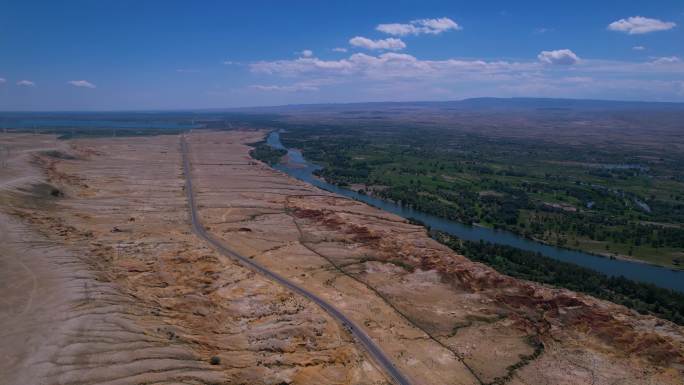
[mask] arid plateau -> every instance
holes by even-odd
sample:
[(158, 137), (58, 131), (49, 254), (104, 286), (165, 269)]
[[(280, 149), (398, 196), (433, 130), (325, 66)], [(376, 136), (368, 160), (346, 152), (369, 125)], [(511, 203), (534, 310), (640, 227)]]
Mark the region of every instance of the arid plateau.
[[(265, 138), (266, 130), (194, 131), (185, 135), (191, 176), (185, 173), (180, 135), (60, 140), (51, 135), (0, 134), (0, 144), (10, 149), (0, 168), (0, 335), (0, 384), (388, 384), (394, 380), (350, 330), (356, 324), (413, 384), (610, 385), (674, 385), (684, 383), (684, 327), (589, 296), (509, 277), (457, 254), (428, 236), (424, 228), (367, 205), (310, 186), (249, 157), (250, 144)], [(192, 178), (198, 216), (206, 232), (222, 244), (333, 306), (353, 323), (348, 326), (314, 302), (216, 249), (192, 231), (187, 178)]]

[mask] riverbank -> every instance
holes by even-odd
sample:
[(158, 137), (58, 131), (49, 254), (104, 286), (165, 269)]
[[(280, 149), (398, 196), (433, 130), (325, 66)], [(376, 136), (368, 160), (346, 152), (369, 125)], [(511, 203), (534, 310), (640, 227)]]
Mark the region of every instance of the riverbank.
[(415, 218), (435, 229), (463, 239), (477, 241), (481, 240), (513, 247), (532, 252), (538, 252), (546, 256), (565, 262), (573, 263), (611, 276), (623, 276), (629, 279), (652, 284), (684, 293), (684, 272), (657, 266), (632, 262), (618, 259), (610, 259), (587, 253), (562, 248), (533, 241), (507, 231), (465, 225), (454, 221), (448, 220), (366, 194), (363, 194), (325, 182), (313, 174), (322, 168), (307, 161), (299, 150), (286, 149), (280, 141), (280, 132), (272, 131), (267, 138), (267, 143), (276, 148), (288, 150), (288, 164), (276, 164), (275, 168), (301, 180), (323, 189), (366, 203), (405, 218)]
[[(620, 254), (609, 253), (593, 252), (582, 249), (563, 246), (559, 246), (541, 239), (533, 237), (526, 237), (522, 234), (507, 229), (502, 231), (508, 231), (522, 238), (555, 248), (584, 253), (595, 256), (599, 258), (616, 259), (628, 262), (641, 264), (668, 269), (675, 272), (684, 272), (684, 266), (664, 265)], [(313, 177), (322, 182), (327, 184), (336, 186), (342, 189), (347, 189), (358, 194), (385, 201), (399, 206), (400, 204), (391, 200), (383, 198), (375, 193), (373, 186), (368, 186), (364, 184), (340, 185), (324, 177), (314, 173)], [(292, 162), (289, 156), (284, 157), (286, 166), (301, 168), (305, 167), (300, 163)], [(470, 226), (496, 231), (497, 229), (489, 225), (482, 223), (474, 223)], [(301, 149), (292, 149), (300, 153)]]
[(663, 153), (668, 161), (660, 162), (644, 157), (645, 168), (588, 168), (587, 163), (608, 164), (630, 163), (619, 160), (644, 155), (645, 148), (628, 151), (619, 143), (608, 146), (553, 144), (534, 138), (516, 140), (480, 135), (468, 135), (458, 130), (412, 125), (389, 127), (381, 124), (357, 126), (342, 121), (328, 125), (292, 126), (281, 138), (288, 147), (301, 149), (308, 160), (325, 167), (318, 173), (338, 185), (379, 185), (387, 187), (373, 193), (379, 196), (436, 216), (466, 224), (482, 223), (495, 229), (507, 230), (524, 237), (540, 239), (552, 245), (593, 253), (607, 253), (625, 255), (676, 270), (684, 257), (684, 229), (676, 225), (684, 222), (684, 184), (678, 182), (683, 159), (671, 152)]
[(684, 325), (684, 294), (670, 290), (663, 289), (651, 284), (645, 284), (618, 277), (611, 277), (574, 264), (562, 262), (534, 253), (510, 247), (481, 242), (466, 241), (455, 238), (443, 233), (431, 231), (430, 233), (433, 238), (474, 261), (482, 262), (500, 272), (514, 277), (581, 292), (631, 308), (643, 314), (651, 314)]

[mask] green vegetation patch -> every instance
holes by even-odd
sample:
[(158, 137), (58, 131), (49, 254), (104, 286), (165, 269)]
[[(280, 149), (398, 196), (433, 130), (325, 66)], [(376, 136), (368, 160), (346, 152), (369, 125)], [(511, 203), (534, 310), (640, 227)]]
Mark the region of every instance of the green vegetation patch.
[(287, 154), (287, 151), (282, 149), (276, 149), (268, 145), (263, 141), (254, 143), (250, 144), (254, 149), (250, 151), (250, 156), (255, 159), (259, 160), (270, 165), (277, 164), (283, 156)]
[(471, 260), (483, 263), (502, 273), (513, 277), (556, 286), (587, 294), (622, 305), (635, 310), (642, 314), (649, 314), (672, 321), (680, 325), (684, 325), (684, 294), (658, 287), (654, 285), (632, 281), (622, 277), (613, 277), (582, 267), (550, 258), (537, 253), (521, 250), (510, 246), (498, 245), (482, 241), (478, 242), (459, 239), (440, 232), (431, 232), (432, 237)]

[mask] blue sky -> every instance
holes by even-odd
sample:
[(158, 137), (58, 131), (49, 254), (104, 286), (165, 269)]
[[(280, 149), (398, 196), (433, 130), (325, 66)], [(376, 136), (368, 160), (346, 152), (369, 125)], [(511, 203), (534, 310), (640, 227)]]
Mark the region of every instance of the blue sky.
[(300, 103), (426, 100), (448, 100), (485, 96), (526, 96), (671, 101), (684, 101), (684, 1), (653, 0), (552, 2), (548, 1), (348, 1), (335, 3), (322, 1), (142, 1), (115, 0), (53, 1), (4, 0), (0, 6), (0, 110), (83, 110), (213, 108)]

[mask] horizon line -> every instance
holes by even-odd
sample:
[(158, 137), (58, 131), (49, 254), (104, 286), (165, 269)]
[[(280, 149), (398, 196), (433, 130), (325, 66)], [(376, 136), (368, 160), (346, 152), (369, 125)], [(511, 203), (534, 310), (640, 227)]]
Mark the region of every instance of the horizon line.
[(225, 107), (171, 108), (149, 109), (104, 109), (82, 110), (65, 109), (41, 110), (0, 110), (0, 114), (11, 113), (154, 113), (177, 112), (228, 112), (235, 110), (260, 109), (302, 106), (356, 105), (361, 104), (419, 104), (462, 102), (472, 100), (490, 99), (495, 100), (519, 100), (523, 99), (532, 100), (580, 101), (644, 104), (680, 105), (684, 106), (684, 101), (639, 100), (587, 98), (575, 98), (522, 96), (510, 97), (481, 96), (458, 99), (432, 100), (388, 101), (332, 102), (310, 103), (277, 104), (275, 105), (257, 105), (237, 107)]

